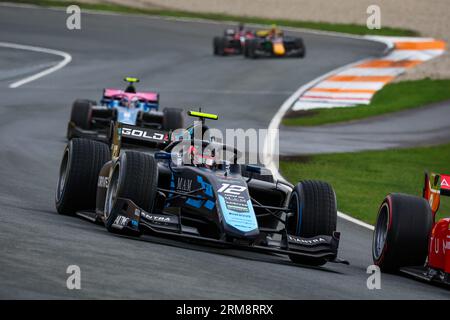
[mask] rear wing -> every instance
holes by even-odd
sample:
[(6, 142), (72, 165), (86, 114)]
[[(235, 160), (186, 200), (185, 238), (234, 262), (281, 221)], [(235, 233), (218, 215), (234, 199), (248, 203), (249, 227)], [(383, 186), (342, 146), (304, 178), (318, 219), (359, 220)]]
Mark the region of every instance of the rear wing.
[(450, 196), (450, 175), (443, 174), (429, 173), (425, 173), (425, 178), (423, 192), (423, 196), (429, 203), (434, 217), (439, 208), (440, 202), (440, 195), (446, 196)]
[(169, 144), (170, 141), (169, 132), (150, 128), (146, 128), (115, 122), (111, 122), (110, 136), (112, 156), (114, 160), (116, 158), (120, 155), (120, 150), (123, 144), (148, 147), (162, 149)]
[[(139, 99), (143, 99), (152, 102), (159, 102), (159, 93), (155, 92), (139, 92), (135, 93), (131, 93)], [(121, 95), (131, 94), (119, 89), (115, 89), (107, 88), (103, 90), (103, 99), (112, 99), (114, 96)]]

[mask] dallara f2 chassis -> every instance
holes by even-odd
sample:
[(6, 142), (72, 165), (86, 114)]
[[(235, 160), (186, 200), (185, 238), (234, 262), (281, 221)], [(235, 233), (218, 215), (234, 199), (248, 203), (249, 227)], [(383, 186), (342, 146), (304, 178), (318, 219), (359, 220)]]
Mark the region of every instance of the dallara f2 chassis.
[[(72, 139), (65, 149), (61, 165), (56, 194), (56, 207), (59, 214), (73, 215), (77, 214), (92, 221), (103, 223), (109, 232), (138, 237), (144, 233), (156, 235), (191, 239), (224, 245), (288, 255), (293, 262), (312, 265), (322, 265), (329, 261), (342, 262), (337, 258), (340, 234), (336, 230), (337, 211), (335, 193), (328, 183), (317, 181), (303, 181), (294, 186), (286, 182), (261, 180), (261, 167), (252, 165), (240, 165), (234, 161), (220, 160), (214, 153), (224, 151), (236, 160), (240, 153), (235, 148), (209, 140), (191, 140), (188, 154), (174, 153), (175, 148), (188, 141), (165, 138), (163, 142), (159, 141), (160, 151), (154, 152), (121, 150), (121, 144), (154, 145), (154, 130), (115, 122), (110, 145), (90, 139)], [(196, 112), (195, 116), (202, 118), (213, 118), (208, 114)]]

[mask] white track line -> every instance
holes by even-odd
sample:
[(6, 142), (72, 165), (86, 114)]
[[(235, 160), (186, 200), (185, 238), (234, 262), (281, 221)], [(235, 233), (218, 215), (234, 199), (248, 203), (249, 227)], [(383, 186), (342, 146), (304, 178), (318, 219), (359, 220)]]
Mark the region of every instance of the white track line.
[(50, 74), (62, 68), (71, 62), (72, 58), (70, 54), (62, 51), (45, 48), (33, 46), (4, 42), (0, 42), (0, 47), (12, 48), (13, 49), (25, 50), (44, 53), (56, 55), (63, 57), (63, 60), (51, 67), (40, 72), (13, 83), (9, 85), (9, 88), (17, 88), (25, 84), (33, 81)]

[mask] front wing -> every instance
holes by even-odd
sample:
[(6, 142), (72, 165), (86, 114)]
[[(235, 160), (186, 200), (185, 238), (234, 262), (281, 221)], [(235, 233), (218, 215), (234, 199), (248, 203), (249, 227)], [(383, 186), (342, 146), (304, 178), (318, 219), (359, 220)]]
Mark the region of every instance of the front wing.
[(436, 284), (447, 286), (450, 288), (450, 274), (445, 273), (439, 270), (436, 270), (428, 267), (420, 266), (404, 267), (400, 269), (400, 272), (404, 274), (415, 278), (419, 280)]
[(117, 213), (117, 218), (112, 226), (118, 229), (128, 229), (135, 232), (138, 231), (154, 235), (183, 238), (227, 246), (238, 247), (242, 249), (289, 255), (294, 255), (316, 259), (324, 259), (330, 262), (348, 263), (337, 258), (339, 243), (340, 233), (336, 232), (331, 236), (318, 236), (307, 238), (281, 233), (281, 240), (273, 240), (267, 236), (267, 233), (260, 229), (260, 236), (255, 240), (240, 239), (233, 241), (227, 241), (223, 239), (217, 239), (201, 236), (195, 228), (185, 226), (181, 224), (181, 216), (179, 212), (150, 213), (143, 210), (134, 204), (130, 199), (118, 198), (113, 209), (113, 213)]

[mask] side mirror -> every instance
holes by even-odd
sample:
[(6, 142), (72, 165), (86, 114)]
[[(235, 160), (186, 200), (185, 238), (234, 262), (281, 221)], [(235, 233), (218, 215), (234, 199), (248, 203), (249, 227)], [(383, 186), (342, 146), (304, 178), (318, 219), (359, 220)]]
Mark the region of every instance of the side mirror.
[(261, 174), (261, 168), (260, 166), (252, 165), (246, 165), (246, 171), (253, 173)]
[(172, 154), (167, 152), (157, 152), (154, 154), (154, 158), (157, 160), (171, 160), (172, 156)]

